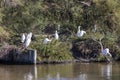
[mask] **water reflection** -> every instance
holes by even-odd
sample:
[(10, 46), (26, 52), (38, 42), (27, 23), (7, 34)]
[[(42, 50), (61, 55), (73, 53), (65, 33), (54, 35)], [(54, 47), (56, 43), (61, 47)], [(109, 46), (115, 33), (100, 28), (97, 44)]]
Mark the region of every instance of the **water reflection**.
[(37, 71), (36, 73), (37, 69), (36, 71), (36, 66), (26, 65), (27, 66), (23, 65), (0, 65), (0, 80), (37, 80), (36, 75), (37, 77)]
[(101, 73), (103, 77), (104, 77), (108, 80), (112, 79), (110, 78), (112, 75), (112, 64), (110, 62), (109, 64), (105, 64), (101, 66), (101, 69), (102, 73)]
[(24, 80), (37, 80), (37, 68), (35, 64), (33, 67), (32, 65), (32, 72), (30, 68), (30, 70), (28, 70), (28, 72), (24, 74)]
[(33, 79), (33, 75), (30, 73), (24, 75), (24, 80), (32, 80)]
[(80, 74), (79, 76), (79, 80), (89, 80), (87, 78), (87, 74)]
[(68, 64), (46, 65), (34, 65), (36, 66), (32, 65), (0, 65), (0, 80), (114, 80), (112, 79), (116, 80), (119, 80), (120, 78), (120, 64), (118, 63), (113, 64), (109, 63), (111, 64), (103, 63), (88, 63), (90, 64), (82, 63), (77, 63), (73, 64)]

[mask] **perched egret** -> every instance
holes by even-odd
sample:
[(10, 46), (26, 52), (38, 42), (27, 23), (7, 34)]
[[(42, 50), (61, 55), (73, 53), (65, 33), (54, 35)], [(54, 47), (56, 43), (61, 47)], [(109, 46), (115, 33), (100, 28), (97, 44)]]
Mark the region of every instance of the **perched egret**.
[(79, 36), (82, 37), (85, 33), (86, 35), (86, 31), (82, 30), (81, 29), (80, 34)]
[(29, 39), (27, 38), (31, 39), (32, 35), (32, 32), (31, 32), (27, 35), (26, 39)]
[(57, 30), (56, 30), (54, 35), (56, 40), (60, 39), (59, 38), (59, 36)]
[(86, 35), (86, 31), (82, 30), (80, 30), (80, 27), (82, 26), (78, 26), (78, 30), (76, 35), (78, 36), (76, 37), (82, 37), (85, 33)]
[(28, 38), (25, 42), (24, 47), (26, 48), (30, 45), (31, 39), (32, 38)]
[(109, 51), (109, 48), (105, 48), (102, 52), (102, 54), (106, 56), (107, 55), (109, 55), (111, 58), (112, 56)]
[(21, 42), (24, 43), (25, 41), (25, 36), (24, 32), (21, 36)]
[(27, 36), (26, 41), (25, 39), (24, 47), (26, 48), (30, 45), (32, 34), (33, 33), (29, 33)]
[(78, 30), (76, 36), (79, 37), (80, 37), (80, 27), (82, 26), (78, 26)]
[[(102, 52), (103, 56), (105, 56), (108, 61), (110, 62), (110, 58), (112, 58), (112, 56), (109, 51), (109, 48), (105, 48)], [(109, 55), (109, 57), (106, 56)]]
[(60, 25), (58, 25), (58, 30), (60, 30)]
[(95, 23), (93, 30), (91, 30), (95, 33), (97, 30), (97, 25)]
[(46, 44), (51, 41), (50, 39), (46, 38), (45, 38), (43, 42), (43, 44)]

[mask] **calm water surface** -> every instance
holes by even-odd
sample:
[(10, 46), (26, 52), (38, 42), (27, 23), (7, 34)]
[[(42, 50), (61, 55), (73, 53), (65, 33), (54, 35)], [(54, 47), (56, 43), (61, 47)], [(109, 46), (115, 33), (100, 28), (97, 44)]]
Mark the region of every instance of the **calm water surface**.
[(63, 64), (49, 65), (51, 64), (47, 65), (35, 65), (37, 66), (29, 65), (0, 65), (0, 80), (120, 80), (120, 62), (116, 62), (118, 63), (79, 63)]

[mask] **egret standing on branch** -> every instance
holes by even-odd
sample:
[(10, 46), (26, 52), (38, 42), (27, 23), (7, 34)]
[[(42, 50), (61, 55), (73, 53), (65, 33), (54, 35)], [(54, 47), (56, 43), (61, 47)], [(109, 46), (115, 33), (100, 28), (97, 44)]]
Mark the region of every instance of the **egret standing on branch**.
[(24, 32), (21, 36), (21, 42), (24, 43), (25, 41), (25, 36)]
[(112, 56), (109, 51), (109, 48), (105, 48), (102, 52), (103, 56), (105, 56), (109, 62), (111, 60), (106, 57), (108, 54), (111, 58)]
[(56, 30), (54, 35), (56, 40), (60, 39), (59, 38), (59, 36), (57, 30)]
[(26, 49), (30, 44), (32, 35), (31, 31), (27, 36), (25, 41), (24, 46)]
[[(101, 55), (103, 55), (107, 60), (108, 61), (110, 62), (110, 58), (112, 58), (112, 56), (109, 51), (109, 48), (107, 48), (103, 49), (102, 39), (104, 38), (104, 33), (103, 36), (100, 37), (99, 41), (96, 41), (98, 40), (94, 39), (94, 36), (92, 36), (93, 38), (92, 39), (97, 42), (98, 42), (100, 46), (101, 46)], [(111, 56), (108, 58), (107, 55)]]
[(60, 25), (58, 25), (58, 32), (60, 29)]
[(86, 31), (82, 30), (80, 30), (80, 27), (82, 26), (78, 26), (78, 30), (76, 35), (78, 36), (76, 37), (82, 37), (85, 33), (86, 35)]
[(82, 26), (78, 26), (78, 30), (76, 36), (79, 37), (80, 37), (80, 27)]
[(31, 32), (27, 35), (26, 39), (30, 38), (31, 40), (32, 37), (32, 33)]
[(97, 30), (97, 25), (95, 23), (93, 30), (94, 34)]

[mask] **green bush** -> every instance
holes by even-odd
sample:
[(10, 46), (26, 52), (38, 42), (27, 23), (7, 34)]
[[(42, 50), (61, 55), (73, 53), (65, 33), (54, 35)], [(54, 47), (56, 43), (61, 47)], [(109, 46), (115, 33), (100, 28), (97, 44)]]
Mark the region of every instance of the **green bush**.
[(36, 49), (38, 54), (38, 59), (41, 60), (47, 60), (51, 61), (52, 59), (52, 61), (61, 60), (71, 60), (72, 59), (72, 55), (69, 50), (69, 48), (65, 42), (61, 42), (56, 40), (53, 40), (47, 44), (43, 44), (42, 41), (43, 43), (43, 37), (41, 40), (40, 37), (38, 41), (37, 39), (37, 41), (32, 43), (31, 46), (31, 48)]

